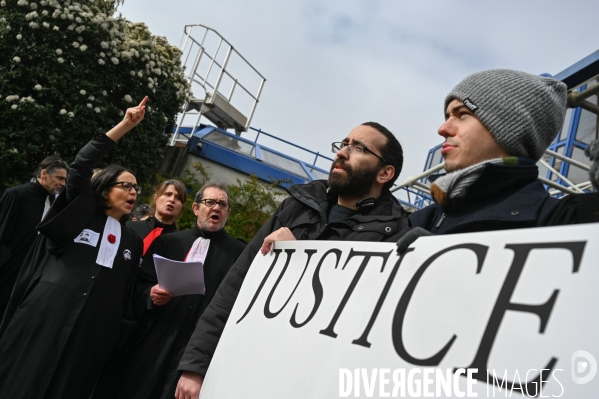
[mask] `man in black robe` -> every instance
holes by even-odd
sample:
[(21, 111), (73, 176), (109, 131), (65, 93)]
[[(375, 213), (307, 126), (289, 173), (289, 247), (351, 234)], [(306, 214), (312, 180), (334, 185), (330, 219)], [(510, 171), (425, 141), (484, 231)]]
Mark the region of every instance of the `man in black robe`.
[(7, 189), (0, 196), (0, 322), (4, 313), (20, 269), (38, 234), (36, 227), (40, 222), (57, 195), (66, 184), (68, 166), (60, 157), (53, 155), (44, 159), (36, 168), (35, 177), (32, 181), (25, 184)]
[[(223, 184), (209, 181), (196, 194), (193, 209), (198, 219), (193, 229), (159, 236), (144, 258), (138, 277), (138, 308), (143, 308), (140, 322), (124, 353), (116, 355), (108, 366), (94, 398), (173, 398), (179, 375), (177, 365), (201, 315), (212, 299), (218, 287), (237, 258), (247, 245), (228, 235), (223, 228), (231, 212), (228, 188)], [(175, 296), (158, 286), (153, 257), (153, 253), (175, 261), (195, 260), (194, 255), (203, 240), (208, 247), (204, 260), (205, 295)]]

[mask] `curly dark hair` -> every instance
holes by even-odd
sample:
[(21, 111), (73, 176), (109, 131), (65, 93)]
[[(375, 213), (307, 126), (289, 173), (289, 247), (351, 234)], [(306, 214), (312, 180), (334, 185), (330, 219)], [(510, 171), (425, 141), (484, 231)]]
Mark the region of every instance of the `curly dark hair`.
[[(393, 133), (387, 129), (387, 128), (376, 122), (364, 122), (362, 126), (368, 126), (373, 128), (382, 134), (387, 138), (387, 144), (380, 149), (382, 157), (388, 164), (394, 167), (395, 171), (393, 178), (384, 185), (382, 189), (390, 189), (395, 181), (396, 181), (402, 169), (403, 163), (403, 150), (401, 145)], [(379, 160), (379, 165), (384, 166), (383, 162)]]

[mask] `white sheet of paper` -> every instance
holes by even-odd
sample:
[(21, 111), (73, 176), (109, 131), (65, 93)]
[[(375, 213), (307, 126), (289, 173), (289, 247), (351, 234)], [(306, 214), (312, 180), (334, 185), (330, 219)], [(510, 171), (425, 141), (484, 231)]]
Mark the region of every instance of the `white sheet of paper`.
[(154, 253), (153, 257), (159, 285), (163, 288), (177, 296), (193, 294), (205, 294), (205, 287), (203, 267), (203, 262), (184, 262), (171, 260), (155, 254)]

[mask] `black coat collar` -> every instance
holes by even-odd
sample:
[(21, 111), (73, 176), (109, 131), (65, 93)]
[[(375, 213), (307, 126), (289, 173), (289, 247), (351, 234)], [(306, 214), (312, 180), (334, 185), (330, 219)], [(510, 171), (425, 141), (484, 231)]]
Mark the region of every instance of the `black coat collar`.
[(224, 228), (215, 232), (209, 232), (202, 229), (198, 226), (197, 222), (195, 223), (194, 224), (193, 231), (195, 236), (198, 237), (203, 237), (207, 239), (214, 240), (220, 240), (226, 237), (227, 235)]

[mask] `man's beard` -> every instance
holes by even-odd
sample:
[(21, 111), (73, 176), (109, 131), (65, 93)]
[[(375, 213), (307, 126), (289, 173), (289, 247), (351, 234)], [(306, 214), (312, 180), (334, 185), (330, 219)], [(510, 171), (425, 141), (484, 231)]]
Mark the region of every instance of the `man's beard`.
[[(362, 198), (370, 191), (378, 173), (378, 165), (370, 170), (366, 168), (355, 170), (341, 159), (336, 159), (332, 164), (328, 180), (328, 184), (331, 190), (339, 195), (339, 196), (349, 198)], [(340, 173), (334, 172), (334, 166), (339, 165), (346, 171), (346, 176), (342, 176)]]

